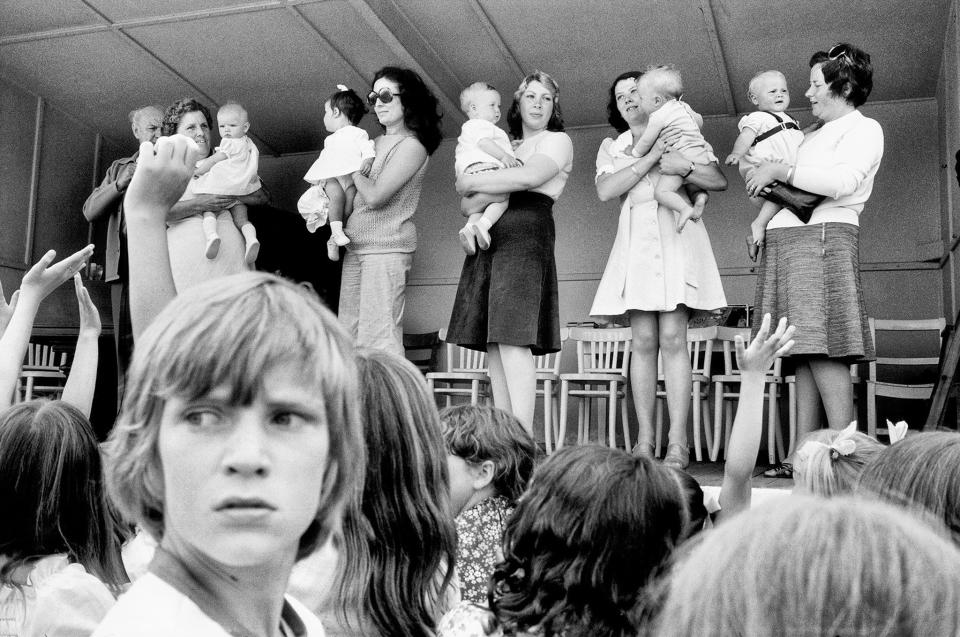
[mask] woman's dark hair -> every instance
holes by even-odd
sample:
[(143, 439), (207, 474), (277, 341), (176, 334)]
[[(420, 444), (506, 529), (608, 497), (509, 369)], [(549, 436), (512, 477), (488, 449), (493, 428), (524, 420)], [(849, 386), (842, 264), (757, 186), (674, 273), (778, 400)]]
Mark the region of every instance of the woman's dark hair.
[(176, 133), (181, 119), (184, 115), (190, 112), (198, 111), (202, 113), (209, 127), (213, 128), (213, 121), (210, 112), (207, 107), (193, 98), (184, 98), (175, 102), (168, 107), (164, 113), (163, 117), (161, 134), (164, 136), (169, 136)]
[(628, 71), (618, 75), (609, 87), (607, 109), (608, 121), (613, 128), (619, 133), (625, 132), (629, 127), (617, 108), (617, 104), (615, 90), (617, 84), (624, 80), (631, 79), (637, 80), (643, 75), (643, 71)]
[(79, 564), (117, 593), (128, 580), (122, 561), (120, 525), (106, 501), (98, 442), (89, 421), (78, 409), (65, 402), (33, 400), (15, 405), (0, 414), (0, 499), (4, 512), (4, 522), (0, 524), (0, 554), (8, 558), (0, 570), (0, 584), (14, 586), (10, 576), (18, 567), (40, 558), (65, 553), (70, 561)]
[(361, 412), (367, 457), (366, 472), (362, 487), (347, 505), (342, 532), (341, 562), (337, 574), (339, 595), (338, 612), (349, 623), (348, 611), (358, 609), (362, 621), (369, 621), (376, 634), (386, 637), (433, 637), (445, 592), (452, 579), (456, 550), (456, 531), (449, 508), (449, 485), (446, 456), (437, 409), (420, 371), (404, 358), (380, 350), (360, 349), (357, 354), (361, 391)]
[(688, 522), (683, 534), (683, 538), (687, 539), (695, 536), (704, 529), (709, 513), (704, 503), (704, 495), (701, 485), (692, 475), (685, 471), (673, 467), (668, 468), (679, 484), (686, 506), (688, 514)]
[(491, 580), (490, 608), (506, 634), (516, 634), (535, 629), (545, 637), (556, 635), (569, 637), (637, 635), (639, 631), (638, 609), (644, 597), (644, 588), (659, 571), (681, 537), (687, 521), (686, 508), (677, 480), (664, 468), (647, 458), (634, 457), (624, 451), (600, 446), (573, 446), (560, 449), (536, 470), (527, 492), (506, 524), (504, 536), (504, 561), (497, 566)]
[(369, 111), (363, 100), (354, 90), (347, 88), (346, 89), (337, 91), (328, 99), (331, 109), (339, 109), (355, 127)]
[(405, 126), (412, 131), (430, 156), (436, 150), (442, 139), (440, 124), (442, 117), (437, 99), (415, 71), (401, 67), (385, 66), (374, 75), (374, 82), (383, 77), (396, 83), (400, 94)]
[(514, 139), (522, 139), (522, 119), (520, 114), (519, 103), (521, 97), (530, 83), (536, 81), (542, 84), (552, 91), (553, 97), (552, 113), (546, 127), (547, 131), (560, 132), (565, 131), (562, 113), (559, 101), (559, 87), (556, 81), (548, 74), (539, 70), (535, 71), (523, 79), (513, 96), (513, 101), (507, 113), (506, 120), (510, 136)]
[(503, 410), (493, 407), (478, 405), (459, 405), (443, 409), (440, 414), (447, 451), (469, 463), (479, 464), (490, 460), (494, 466), (492, 485), (497, 494), (515, 502), (526, 488), (533, 471), (537, 450), (535, 441), (514, 416)]
[(854, 107), (858, 107), (865, 103), (872, 90), (873, 82), (872, 78), (873, 72), (870, 55), (855, 46), (845, 43), (840, 43), (833, 46), (829, 52), (819, 51), (813, 54), (809, 63), (810, 68), (820, 63), (824, 79), (833, 95), (843, 98)]

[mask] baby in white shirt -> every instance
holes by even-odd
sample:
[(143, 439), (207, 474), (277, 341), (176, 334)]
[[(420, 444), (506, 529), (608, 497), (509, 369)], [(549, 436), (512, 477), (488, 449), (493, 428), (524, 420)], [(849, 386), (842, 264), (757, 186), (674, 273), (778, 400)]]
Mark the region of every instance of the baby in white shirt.
[[(496, 126), (500, 118), (500, 94), (486, 82), (477, 82), (464, 89), (460, 94), (461, 108), (469, 119), (463, 124), (455, 152), (455, 170), (457, 176), (523, 165), (514, 155), (510, 141), (505, 131)], [(504, 196), (502, 201), (490, 203), (483, 212), (470, 215), (468, 222), (459, 232), (460, 243), (468, 255), (474, 255), (478, 247), (485, 250), (491, 246), (490, 227), (500, 219), (508, 206), (508, 196)]]

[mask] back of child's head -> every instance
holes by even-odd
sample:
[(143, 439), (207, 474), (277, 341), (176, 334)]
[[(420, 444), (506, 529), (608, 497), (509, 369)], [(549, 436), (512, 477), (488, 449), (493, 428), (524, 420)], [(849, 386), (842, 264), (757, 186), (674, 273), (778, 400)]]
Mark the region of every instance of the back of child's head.
[(666, 592), (658, 619), (648, 632), (659, 636), (726, 635), (757, 637), (772, 635), (857, 635), (886, 636), (956, 635), (960, 629), (960, 553), (944, 536), (903, 510), (884, 503), (853, 497), (823, 498), (796, 496), (763, 504), (724, 521), (691, 546), (661, 583)]
[(336, 109), (342, 113), (352, 125), (356, 126), (369, 111), (362, 98), (353, 90), (343, 85), (337, 85), (338, 90), (331, 95), (328, 101), (331, 110)]
[(470, 463), (478, 464), (490, 460), (494, 465), (494, 476), (492, 482), (495, 492), (511, 501), (516, 501), (526, 488), (534, 467), (537, 450), (536, 443), (518, 420), (506, 411), (493, 407), (477, 405), (462, 405), (443, 409), (440, 413), (444, 441), (448, 452)]
[(230, 113), (235, 114), (239, 117), (241, 121), (247, 121), (249, 120), (247, 111), (241, 104), (235, 101), (229, 100), (218, 109), (217, 114), (218, 118), (222, 114)]
[(482, 98), (485, 93), (492, 92), (499, 94), (497, 90), (489, 83), (480, 81), (472, 84), (463, 89), (460, 94), (460, 105), (461, 109), (464, 113), (469, 115), (469, 109), (476, 101)]
[(688, 520), (683, 535), (684, 539), (691, 538), (703, 530), (709, 517), (709, 512), (704, 501), (704, 493), (700, 484), (693, 476), (684, 470), (668, 467), (670, 472), (676, 480), (683, 496), (688, 514)]
[(775, 78), (782, 79), (786, 84), (786, 78), (783, 73), (777, 70), (768, 70), (759, 72), (752, 77), (748, 85), (748, 97), (757, 96), (761, 93), (763, 83), (771, 78)]
[(804, 437), (798, 444), (794, 467), (794, 480), (799, 488), (814, 495), (828, 497), (852, 492), (862, 472), (886, 447), (874, 438), (856, 430), (856, 422), (841, 430), (817, 430)]
[(856, 490), (858, 494), (873, 495), (897, 504), (922, 508), (944, 523), (952, 534), (955, 542), (960, 546), (960, 432), (925, 432), (911, 435), (883, 450), (861, 475)]
[(537, 468), (528, 488), (506, 526), (504, 534), (504, 561), (497, 567), (492, 578), (491, 607), (507, 634), (521, 633), (537, 626), (546, 634), (589, 635), (636, 635), (639, 627), (633, 612), (644, 593), (644, 587), (656, 574), (681, 538), (687, 520), (686, 507), (677, 480), (663, 467), (648, 458), (632, 456), (625, 451), (594, 445), (562, 447)]
[(108, 445), (107, 483), (111, 496), (127, 519), (141, 525), (158, 541), (164, 533), (163, 472), (156, 449), (161, 417), (170, 398), (192, 401), (222, 390), (231, 404), (250, 405), (261, 390), (265, 373), (277, 366), (294, 366), (305, 382), (315, 387), (315, 396), (323, 400), (329, 435), (329, 454), (317, 518), (301, 539), (299, 557), (307, 554), (336, 527), (348, 489), (353, 489), (363, 468), (362, 426), (358, 411), (359, 385), (352, 341), (335, 317), (311, 291), (270, 274), (249, 272), (212, 280), (185, 290), (169, 303), (138, 338), (126, 385), (126, 396)]
[(30, 560), (56, 554), (66, 554), (71, 561), (79, 563), (106, 584), (117, 587), (128, 581), (122, 564), (117, 524), (105, 497), (98, 443), (89, 421), (78, 409), (63, 401), (34, 400), (13, 405), (0, 414), (0, 500), (4, 513), (4, 522), (0, 524), (0, 554), (8, 559), (0, 569), (0, 583), (9, 584), (12, 571)]
[(664, 65), (654, 65), (648, 66), (644, 73), (638, 81), (647, 84), (657, 93), (673, 99), (679, 99), (683, 93), (683, 86), (681, 73), (674, 65), (670, 64)]

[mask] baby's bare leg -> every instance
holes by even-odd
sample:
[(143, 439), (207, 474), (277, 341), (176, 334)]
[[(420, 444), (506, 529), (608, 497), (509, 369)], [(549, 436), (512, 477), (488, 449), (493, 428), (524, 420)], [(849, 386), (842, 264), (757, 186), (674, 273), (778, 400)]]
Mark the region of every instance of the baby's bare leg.
[(677, 192), (683, 186), (683, 179), (678, 175), (661, 175), (654, 190), (654, 195), (657, 202), (678, 214), (677, 223), (677, 231), (680, 232), (687, 221), (694, 217), (694, 209), (692, 205), (686, 201), (684, 197)]
[(218, 255), (221, 243), (221, 239), (217, 232), (217, 214), (211, 211), (207, 211), (202, 214), (202, 229), (206, 238), (205, 255), (207, 259), (214, 259)]
[(330, 200), (328, 212), (330, 221), (331, 235), (331, 240), (335, 243), (337, 247), (347, 245), (350, 241), (343, 231), (343, 224), (347, 202), (347, 195), (337, 179), (329, 179), (324, 184), (324, 190)]
[(255, 228), (248, 218), (248, 210), (246, 205), (241, 203), (236, 203), (230, 210), (233, 221), (235, 225), (241, 232), (244, 237), (245, 243), (245, 263), (252, 266), (258, 257), (260, 245)]

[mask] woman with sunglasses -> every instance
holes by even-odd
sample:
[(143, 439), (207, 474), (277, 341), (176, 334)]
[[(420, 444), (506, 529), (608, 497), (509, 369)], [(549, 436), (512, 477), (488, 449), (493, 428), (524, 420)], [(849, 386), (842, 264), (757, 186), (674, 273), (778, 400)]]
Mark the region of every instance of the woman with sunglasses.
[(350, 239), (343, 262), (339, 306), (339, 318), (358, 345), (376, 348), (403, 355), (402, 324), (406, 281), (416, 247), (417, 235), (413, 219), (419, 200), (429, 155), (435, 151), (442, 138), (437, 100), (417, 73), (412, 70), (388, 66), (377, 71), (368, 100), (385, 132), (374, 140), (376, 157), (368, 175), (359, 171), (353, 174), (356, 191), (353, 213), (346, 222), (345, 233)]
[(522, 80), (506, 118), (511, 137), (519, 143), (514, 152), (523, 166), (460, 176), (455, 187), (463, 197), (462, 208), (465, 215), (481, 211), (498, 195), (509, 194), (509, 206), (502, 219), (490, 230), (493, 248), (465, 258), (447, 338), (465, 347), (488, 352), (491, 383), (495, 405), (513, 414), (531, 433), (535, 401), (535, 374), (534, 355), (560, 351), (556, 265), (554, 257), (555, 228), (552, 213), (553, 202), (561, 195), (572, 167), (573, 150), (571, 140), (564, 132), (556, 82), (546, 73), (536, 71)]
[[(837, 44), (826, 53), (818, 51), (810, 60), (810, 86), (806, 94), (812, 105), (812, 113), (823, 125), (807, 135), (799, 148), (795, 165), (765, 162), (747, 174), (747, 193), (754, 196), (776, 180), (825, 197), (805, 225), (788, 209), (781, 210), (770, 222), (756, 290), (755, 318), (770, 313), (774, 321), (786, 316), (796, 328), (795, 345), (790, 354), (796, 366), (798, 398), (798, 439), (817, 428), (821, 400), (831, 429), (843, 429), (854, 417), (849, 364), (873, 359), (874, 345), (869, 332), (859, 274), (859, 217), (870, 195), (883, 152), (883, 132), (878, 122), (865, 116), (858, 110), (872, 90), (872, 68), (869, 54), (849, 44)], [(792, 464), (788, 459), (766, 473), (771, 477), (792, 477)]]

